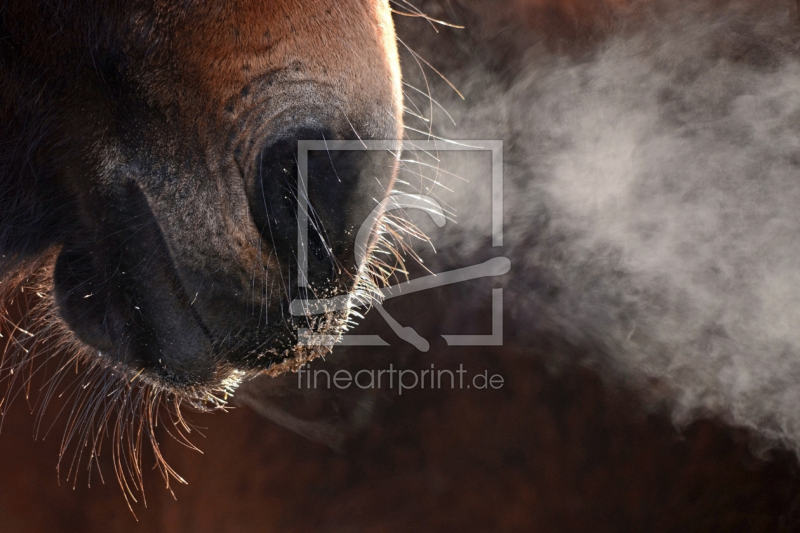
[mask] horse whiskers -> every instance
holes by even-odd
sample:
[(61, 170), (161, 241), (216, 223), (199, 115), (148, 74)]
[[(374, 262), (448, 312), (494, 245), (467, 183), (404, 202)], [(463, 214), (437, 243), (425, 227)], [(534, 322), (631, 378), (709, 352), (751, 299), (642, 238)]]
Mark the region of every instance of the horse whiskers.
[[(75, 488), (84, 468), (89, 486), (94, 472), (105, 482), (100, 460), (105, 441), (109, 442), (114, 474), (132, 513), (134, 503), (145, 502), (142, 461), (149, 448), (168, 491), (172, 481), (187, 483), (168, 463), (161, 450), (158, 437), (161, 431), (188, 448), (199, 451), (188, 436), (196, 430), (185, 417), (184, 408), (199, 411), (224, 410), (229, 396), (245, 373), (231, 370), (230, 378), (214, 387), (176, 392), (161, 386), (140, 369), (132, 369), (83, 345), (57, 315), (52, 284), (57, 249), (36, 260), (14, 267), (13, 274), (0, 283), (0, 332), (3, 343), (0, 354), (0, 426), (9, 407), (21, 393), (36, 414), (35, 437), (47, 438), (59, 417), (65, 422), (59, 449), (57, 473)], [(378, 225), (375, 249), (361, 268), (352, 291), (354, 300), (368, 304), (380, 297), (380, 289), (399, 273), (408, 275), (405, 263), (408, 257), (420, 262), (409, 239), (428, 241), (423, 232), (402, 216), (387, 213)], [(55, 399), (59, 399), (60, 408), (48, 425), (45, 420), (45, 412)]]
[[(58, 418), (67, 410), (56, 471), (75, 487), (84, 465), (89, 486), (95, 466), (102, 483), (105, 483), (99, 460), (105, 440), (110, 439), (114, 472), (131, 512), (139, 496), (144, 503), (144, 481), (142, 463), (145, 451), (149, 447), (168, 490), (173, 479), (181, 483), (187, 483), (168, 463), (161, 450), (157, 436), (160, 418), (163, 431), (186, 447), (199, 451), (187, 436), (194, 429), (184, 416), (183, 407), (199, 411), (224, 409), (229, 396), (242, 376), (236, 374), (216, 388), (179, 394), (158, 385), (137, 372), (125, 368), (92, 351), (77, 339), (56, 314), (52, 286), (52, 273), (57, 253), (53, 252), (15, 269), (15, 274), (0, 281), (0, 332), (4, 344), (0, 352), (0, 382), (4, 389), (0, 394), (0, 431), (7, 410), (20, 393), (24, 394), (32, 411), (36, 411), (35, 438), (40, 435), (46, 411), (54, 398), (60, 398), (62, 405), (42, 437), (46, 438)], [(46, 373), (50, 361), (57, 362), (52, 375), (43, 376), (36, 396), (33, 379)], [(73, 370), (76, 375), (71, 379), (66, 379)]]
[[(373, 249), (358, 274), (355, 285), (351, 291), (352, 297), (356, 303), (355, 307), (363, 306), (370, 308), (373, 301), (381, 301), (382, 297), (381, 288), (389, 286), (391, 280), (398, 272), (408, 278), (408, 271), (406, 267), (407, 256), (425, 268), (421, 259), (411, 245), (409, 237), (430, 243), (430, 239), (410, 220), (394, 213), (385, 213), (379, 220), (376, 231), (377, 235)], [(394, 259), (391, 263), (383, 260), (383, 256)], [(356, 312), (351, 310), (351, 314)]]

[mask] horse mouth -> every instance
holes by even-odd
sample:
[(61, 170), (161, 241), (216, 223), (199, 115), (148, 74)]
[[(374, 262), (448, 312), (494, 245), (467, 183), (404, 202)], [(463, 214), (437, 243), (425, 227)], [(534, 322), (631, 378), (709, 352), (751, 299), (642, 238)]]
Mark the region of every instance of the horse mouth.
[[(297, 316), (285, 294), (270, 310), (266, 319), (248, 313), (244, 305), (224, 299), (207, 301), (200, 305), (185, 295), (185, 290), (173, 290), (180, 282), (166, 283), (170, 275), (137, 279), (119, 274), (104, 278), (98, 266), (88, 259), (90, 254), (63, 248), (51, 268), (53, 312), (82, 346), (82, 350), (125, 379), (136, 379), (183, 396), (199, 399), (212, 390), (231, 391), (242, 379), (262, 373), (272, 376), (299, 369), (303, 365), (330, 352), (343, 333), (352, 325), (350, 306), (312, 315)], [(327, 287), (320, 291), (349, 299), (360, 282), (339, 283), (337, 288)], [(147, 293), (158, 282), (161, 290)]]

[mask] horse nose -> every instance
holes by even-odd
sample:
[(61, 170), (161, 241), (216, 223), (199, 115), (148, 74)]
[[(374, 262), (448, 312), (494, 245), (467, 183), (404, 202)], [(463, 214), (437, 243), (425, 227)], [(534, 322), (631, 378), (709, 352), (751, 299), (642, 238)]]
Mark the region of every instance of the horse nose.
[[(393, 175), (394, 157), (386, 151), (368, 150), (366, 144), (354, 139), (347, 143), (339, 143), (344, 137), (331, 130), (304, 128), (273, 138), (261, 152), (256, 165), (252, 211), (254, 220), (265, 242), (276, 253), (281, 264), (293, 269), (305, 266), (307, 284), (311, 287), (331, 287), (332, 283), (341, 289), (349, 290), (348, 281), (354, 279), (357, 269), (354, 250), (356, 234), (371, 212), (390, 191)], [(290, 274), (294, 286), (298, 280), (295, 271)], [(306, 231), (298, 231), (305, 224)]]

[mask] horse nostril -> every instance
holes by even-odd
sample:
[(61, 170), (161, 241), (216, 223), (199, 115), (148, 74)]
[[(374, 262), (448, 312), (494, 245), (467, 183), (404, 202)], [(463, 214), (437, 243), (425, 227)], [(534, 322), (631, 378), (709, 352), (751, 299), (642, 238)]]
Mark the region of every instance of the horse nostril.
[[(308, 225), (306, 254), (308, 259), (308, 279), (313, 284), (326, 284), (337, 279), (345, 281), (347, 271), (355, 275), (353, 247), (355, 234), (367, 213), (374, 208), (374, 202), (365, 198), (374, 196), (374, 191), (367, 195), (361, 190), (366, 182), (373, 179), (365, 163), (369, 158), (367, 152), (348, 150), (309, 150), (307, 156)], [(254, 220), (264, 240), (278, 256), (284, 267), (296, 268), (298, 252), (298, 214), (301, 204), (307, 200), (300, 197), (298, 166), (298, 140), (315, 140), (330, 141), (336, 138), (334, 134), (320, 130), (302, 129), (269, 142), (257, 157), (251, 208)], [(358, 218), (363, 210), (364, 217)]]
[[(332, 133), (313, 129), (303, 129), (271, 140), (258, 156), (255, 166), (256, 175), (252, 183), (251, 210), (254, 221), (267, 245), (276, 253), (282, 265), (287, 268), (296, 268), (298, 252), (298, 214), (301, 203), (306, 199), (300, 197), (298, 166), (298, 140), (322, 140), (336, 138)], [(348, 161), (349, 157), (345, 154), (331, 152), (322, 157), (316, 152), (308, 152), (308, 175), (306, 179), (309, 199), (307, 256), (309, 269), (309, 281), (325, 283), (337, 275), (337, 265), (346, 258), (338, 257), (342, 254), (345, 224), (342, 219), (349, 194), (357, 187), (358, 173)]]
[(259, 155), (255, 165), (256, 175), (252, 185), (254, 189), (251, 204), (252, 216), (265, 241), (269, 243), (277, 253), (293, 255), (295, 243), (291, 240), (292, 234), (296, 235), (296, 227), (298, 207), (297, 198), (297, 144), (291, 140), (282, 139), (264, 149)]

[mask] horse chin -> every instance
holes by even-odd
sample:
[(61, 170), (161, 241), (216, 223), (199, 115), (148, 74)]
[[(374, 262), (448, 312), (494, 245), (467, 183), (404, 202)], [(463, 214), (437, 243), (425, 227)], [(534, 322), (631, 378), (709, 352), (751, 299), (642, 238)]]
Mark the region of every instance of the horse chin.
[(348, 307), (347, 311), (340, 311), (307, 318), (303, 317), (304, 326), (299, 326), (295, 345), (282, 349), (271, 348), (266, 351), (274, 356), (283, 357), (281, 361), (272, 365), (261, 373), (274, 377), (276, 377), (286, 372), (297, 372), (300, 367), (332, 352), (333, 346), (340, 341), (348, 326), (351, 311)]

